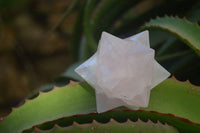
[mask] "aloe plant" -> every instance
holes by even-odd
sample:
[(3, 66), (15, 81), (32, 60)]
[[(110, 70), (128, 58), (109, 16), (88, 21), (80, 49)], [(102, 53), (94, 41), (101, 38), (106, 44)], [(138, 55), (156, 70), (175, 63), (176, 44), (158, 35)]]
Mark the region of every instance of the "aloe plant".
[[(61, 127), (57, 125), (54, 126), (54, 128), (49, 130), (45, 131), (46, 133), (57, 132), (61, 133), (70, 132), (74, 132), (89, 133), (87, 132), (94, 133), (92, 132), (99, 133), (106, 132), (106, 131), (118, 133), (131, 131), (136, 133), (147, 132), (158, 133), (163, 132), (178, 133), (178, 131), (173, 127), (166, 124), (163, 124), (158, 121), (158, 123), (154, 123), (150, 121), (146, 122), (144, 122), (138, 119), (138, 121), (137, 122), (133, 122), (130, 120), (125, 121), (127, 122), (121, 123), (120, 123), (116, 121), (113, 119), (111, 119), (107, 124), (103, 124), (98, 122), (94, 120), (91, 124), (79, 124), (75, 122), (74, 121), (73, 125), (66, 128)], [(36, 129), (32, 132), (37, 133), (44, 132), (44, 131), (37, 128), (34, 128)]]
[[(29, 128), (34, 126), (38, 128), (43, 126), (46, 127), (46, 125), (40, 125), (45, 122), (50, 121), (55, 124), (57, 119), (61, 118), (66, 117), (62, 124), (70, 125), (74, 121), (82, 123), (86, 123), (90, 122), (94, 119), (105, 122), (105, 120), (110, 120), (108, 119), (113, 118), (120, 121), (125, 120), (128, 118), (134, 121), (139, 118), (144, 121), (151, 120), (154, 122), (158, 121), (172, 125), (182, 132), (192, 131), (196, 131), (200, 130), (199, 122), (200, 124), (200, 117), (198, 111), (200, 108), (198, 105), (200, 101), (197, 93), (200, 89), (200, 87), (194, 86), (187, 82), (183, 83), (172, 78), (165, 81), (156, 87), (152, 90), (151, 95), (150, 103), (148, 108), (143, 108), (139, 111), (133, 111), (109, 112), (101, 114), (89, 114), (92, 112), (96, 112), (95, 97), (94, 90), (86, 83), (76, 83), (74, 82), (64, 87), (55, 87), (52, 91), (46, 92), (40, 92), (38, 96), (31, 100), (25, 100), (25, 102), (21, 107), (13, 109), (11, 114), (1, 122), (0, 127), (0, 132), (20, 132), (26, 129), (30, 129), (27, 132), (33, 131)], [(189, 120), (184, 120), (183, 118), (187, 118)], [(87, 114), (83, 118), (83, 114)], [(50, 122), (47, 127), (52, 124)], [(193, 104), (190, 103), (192, 100)], [(73, 116), (78, 114), (78, 116)], [(192, 112), (194, 113), (187, 113)]]
[[(57, 25), (51, 31), (58, 27), (69, 13), (79, 4), (77, 19), (74, 25), (74, 31), (72, 37), (72, 46), (75, 63), (60, 76), (57, 80), (61, 78), (69, 78), (75, 80), (81, 81), (82, 79), (73, 73), (74, 68), (81, 63), (95, 52), (100, 34), (104, 30), (112, 33), (116, 35), (125, 37), (131, 33), (146, 29), (150, 30), (151, 45), (156, 51), (156, 59), (171, 72), (173, 76), (152, 89), (151, 93), (149, 107), (136, 110), (129, 110), (124, 107), (113, 110), (100, 114), (96, 113), (96, 105), (94, 89), (85, 82), (71, 82), (67, 85), (62, 87), (55, 87), (51, 88), (53, 84), (49, 84), (44, 88), (38, 91), (35, 97), (27, 98), (21, 106), (12, 109), (12, 112), (7, 116), (1, 118), (0, 125), (0, 133), (6, 133), (23, 132), (27, 133), (34, 132), (38, 133), (43, 132), (51, 133), (70, 132), (104, 132), (108, 131), (113, 132), (170, 132), (200, 132), (200, 116), (199, 112), (200, 108), (200, 87), (191, 83), (200, 84), (199, 70), (200, 64), (199, 60), (200, 52), (200, 26), (197, 24), (200, 22), (199, 15), (195, 15), (199, 10), (199, 6), (193, 5), (200, 5), (198, 1), (191, 1), (183, 0), (187, 5), (187, 9), (182, 12), (177, 11), (177, 15), (186, 16), (186, 18), (169, 16), (162, 16), (165, 14), (158, 13), (161, 17), (149, 20), (151, 16), (155, 16), (154, 12), (162, 9), (166, 9), (170, 5), (170, 9), (175, 10), (176, 6), (182, 2), (169, 1), (169, 3), (165, 1), (155, 5), (155, 8), (151, 8), (139, 14), (134, 14), (133, 9), (140, 4), (142, 5), (141, 1), (136, 0), (130, 1), (104, 0), (100, 1), (94, 0), (86, 0), (82, 1), (76, 0), (66, 12)], [(184, 82), (179, 81), (175, 77), (182, 80), (190, 79)], [(143, 25), (135, 25), (139, 23), (143, 23)]]

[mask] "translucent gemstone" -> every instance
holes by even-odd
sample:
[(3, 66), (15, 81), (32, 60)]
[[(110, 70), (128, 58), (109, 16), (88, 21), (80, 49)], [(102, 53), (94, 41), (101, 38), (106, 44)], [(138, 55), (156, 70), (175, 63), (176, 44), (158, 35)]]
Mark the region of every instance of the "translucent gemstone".
[(92, 86), (94, 87), (96, 94), (97, 108), (97, 112), (101, 113), (114, 108), (121, 106), (125, 106), (132, 109), (136, 109), (140, 107), (147, 107), (149, 102), (150, 93), (151, 89), (164, 80), (171, 74), (166, 70), (159, 64), (158, 64), (154, 58), (154, 50), (150, 48), (149, 39), (149, 35), (148, 31), (145, 31), (125, 39), (121, 39), (110, 34), (105, 32), (103, 32), (99, 43), (97, 52), (90, 58), (78, 67), (75, 71), (82, 77)]

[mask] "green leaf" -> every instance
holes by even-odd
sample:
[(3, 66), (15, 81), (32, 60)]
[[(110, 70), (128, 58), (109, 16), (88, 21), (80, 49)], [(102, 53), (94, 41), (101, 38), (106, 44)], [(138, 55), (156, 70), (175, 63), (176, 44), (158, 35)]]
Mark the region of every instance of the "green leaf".
[(166, 113), (171, 113), (177, 116), (188, 119), (194, 122), (199, 123), (200, 123), (200, 116), (199, 112), (200, 108), (199, 103), (200, 105), (200, 88), (199, 86), (195, 86), (191, 84), (188, 82), (182, 82), (178, 81), (174, 78), (166, 80), (160, 84), (151, 91), (151, 95), (150, 102), (148, 108), (143, 108), (146, 110), (155, 110), (159, 112)]
[[(98, 122), (94, 120), (92, 123), (88, 124), (79, 124), (75, 122), (74, 122), (72, 126), (61, 128), (63, 127), (55, 126), (53, 129), (45, 131), (45, 132), (46, 133), (79, 133), (77, 132), (86, 133), (101, 133), (110, 131), (108, 132), (111, 133), (123, 133), (121, 132), (130, 133), (164, 133), (162, 132), (169, 133), (178, 133), (177, 129), (176, 129), (173, 127), (166, 124), (163, 125), (163, 124), (158, 121), (156, 124), (151, 121), (145, 122), (138, 120), (137, 122), (133, 122), (129, 120), (123, 123), (120, 123), (116, 121), (113, 119), (111, 119), (108, 123), (104, 124)], [(36, 128), (34, 132), (35, 133), (39, 133), (44, 132), (44, 131)]]
[(55, 88), (51, 91), (46, 93), (40, 92), (39, 96), (36, 98), (32, 100), (26, 100), (26, 102), (21, 107), (13, 109), (11, 114), (4, 121), (0, 123), (0, 133), (9, 133), (20, 132), (25, 129), (31, 128), (34, 125), (40, 124), (44, 122), (54, 120), (65, 116), (69, 116), (77, 114), (84, 114), (96, 111), (95, 101), (95, 97), (93, 89), (91, 88), (86, 84), (83, 84), (73, 83), (63, 87), (59, 88)]
[[(42, 93), (36, 98), (32, 100), (25, 102), (25, 104), (18, 108), (14, 109), (10, 115), (4, 120), (0, 124), (0, 132), (5, 133), (21, 132), (22, 130), (31, 128), (32, 126), (40, 124), (49, 121), (55, 120), (64, 117), (68, 117), (77, 114), (85, 114), (96, 111), (95, 98), (94, 90), (86, 83), (72, 83), (67, 86), (59, 88), (56, 88), (51, 91), (46, 93)], [(151, 91), (150, 103), (148, 108), (142, 108), (145, 110), (154, 110), (163, 113), (170, 113), (176, 116), (185, 118), (196, 123), (200, 123), (200, 116), (199, 112), (200, 108), (200, 87), (192, 85), (187, 82), (180, 82), (172, 78), (166, 80), (160, 84)], [(153, 112), (137, 111), (133, 111), (127, 112), (122, 111), (120, 112), (111, 112), (103, 114), (96, 114), (96, 117), (103, 119), (106, 117), (118, 119), (119, 118), (124, 118), (125, 115), (128, 118), (140, 118), (146, 120), (159, 120), (162, 122), (166, 122), (176, 127), (182, 131), (195, 131), (200, 130), (200, 126), (184, 120), (175, 117), (170, 115), (161, 114)], [(85, 121), (90, 119), (86, 115), (84, 119), (81, 119), (81, 116), (76, 116), (75, 119), (79, 121), (83, 120)]]
[[(113, 29), (112, 33), (114, 33), (116, 35), (121, 35), (129, 33), (135, 33), (136, 29), (138, 29), (138, 25), (139, 26), (143, 25), (146, 21), (153, 17), (153, 19), (156, 15), (159, 16), (163, 16), (166, 14), (175, 14), (182, 15), (189, 11), (188, 10), (188, 9), (190, 10), (196, 3), (195, 1), (181, 0), (182, 1), (173, 0), (170, 0), (166, 1), (161, 1), (157, 3), (151, 1), (141, 1), (133, 10), (129, 11), (128, 14), (124, 14), (129, 16), (124, 18), (123, 18), (121, 23), (123, 23), (118, 27), (115, 28), (117, 29)], [(183, 11), (181, 7), (186, 7)], [(140, 9), (140, 11), (134, 10), (135, 9), (138, 9), (136, 8)], [(148, 4), (148, 2), (149, 2), (152, 4)], [(131, 12), (131, 15), (128, 15), (130, 14)], [(185, 6), (186, 5), (188, 6)]]
[(83, 23), (84, 11), (86, 3), (86, 0), (84, 0), (80, 8), (79, 9), (75, 24), (74, 25), (74, 29), (72, 34), (71, 45), (72, 49), (72, 53), (74, 60), (74, 61), (78, 61), (80, 58), (80, 53), (79, 55), (81, 41), (83, 30)]
[(102, 18), (106, 15), (107, 15), (108, 11), (110, 11), (111, 8), (119, 2), (115, 0), (103, 0), (101, 3), (101, 4), (98, 10), (95, 14), (94, 19), (94, 24), (98, 26), (98, 24), (101, 20), (102, 22)]
[(196, 24), (190, 22), (185, 19), (181, 19), (177, 17), (166, 17), (168, 16), (160, 18), (158, 17), (155, 19), (154, 19), (144, 25), (143, 29), (151, 29), (155, 28), (158, 29), (165, 30), (175, 35), (176, 36), (185, 43), (189, 46), (200, 56), (200, 27)]
[(141, 1), (137, 0), (127, 0), (123, 1), (109, 0), (110, 1), (104, 0), (106, 1), (102, 2), (102, 6), (100, 8), (98, 13), (97, 11), (97, 15), (94, 19), (94, 24), (93, 26), (95, 31), (94, 31), (96, 39), (99, 39), (100, 35), (101, 35), (102, 31), (106, 30), (107, 31), (111, 29), (116, 21), (117, 20), (125, 13), (131, 8), (135, 5)]
[(184, 55), (188, 55), (192, 53), (192, 51), (188, 50), (186, 51), (179, 52), (173, 53), (171, 53), (167, 55), (161, 56), (157, 56), (156, 59), (158, 62), (162, 62), (168, 60), (174, 59), (179, 57), (183, 57)]
[[(87, 45), (86, 43), (87, 47), (86, 45), (85, 49), (86, 47), (85, 54), (88, 54), (89, 50), (89, 49), (93, 51), (94, 52), (96, 51), (97, 47), (97, 43), (94, 38), (93, 35), (93, 28), (91, 22), (93, 21), (90, 19), (92, 14), (93, 10), (98, 3), (100, 1), (96, 0), (91, 0), (93, 1), (87, 0), (87, 3), (85, 8), (84, 19), (84, 32), (86, 37)], [(86, 58), (88, 58), (88, 55), (86, 55)]]
[(150, 120), (155, 123), (157, 123), (157, 121), (159, 121), (164, 124), (166, 123), (173, 126), (178, 129), (181, 133), (195, 132), (199, 132), (200, 130), (200, 124), (195, 124), (190, 121), (187, 120), (179, 117), (177, 117), (171, 114), (165, 114), (154, 111), (150, 111), (138, 110), (137, 111), (131, 110), (121, 110), (123, 111), (117, 110), (113, 110), (103, 113), (100, 114), (96, 113), (92, 113), (84, 115), (77, 115), (60, 119), (55, 121), (45, 123), (41, 125), (37, 126), (31, 129), (26, 131), (26, 133), (30, 133), (34, 128), (38, 128), (42, 130), (47, 130), (51, 129), (56, 125), (58, 125), (64, 127), (70, 126), (73, 122), (78, 122), (76, 123), (83, 124), (90, 123), (95, 120), (102, 123), (107, 123), (112, 118), (121, 123), (125, 122), (128, 118), (129, 119), (132, 121), (136, 121), (139, 119), (140, 119), (145, 122)]

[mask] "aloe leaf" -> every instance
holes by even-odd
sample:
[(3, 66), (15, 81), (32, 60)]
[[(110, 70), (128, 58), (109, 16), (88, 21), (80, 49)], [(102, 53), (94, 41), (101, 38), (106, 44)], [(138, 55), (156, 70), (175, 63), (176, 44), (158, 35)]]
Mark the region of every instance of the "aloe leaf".
[[(93, 1), (87, 0), (86, 6), (85, 9), (86, 10), (84, 14), (85, 15), (84, 18), (84, 32), (86, 37), (87, 43), (86, 45), (88, 45), (86, 48), (85, 54), (86, 53), (87, 55), (88, 51), (88, 48), (92, 50), (93, 52), (96, 51), (97, 47), (97, 43), (94, 38), (93, 33), (93, 27), (90, 25), (92, 25), (91, 22), (92, 20), (90, 19), (92, 14), (92, 12), (95, 7), (99, 1), (97, 0), (91, 0)], [(86, 54), (86, 58), (88, 58), (87, 56)]]
[[(97, 19), (94, 24), (96, 30), (95, 31), (95, 35), (97, 39), (100, 37), (102, 31), (105, 30), (109, 30), (113, 27), (113, 23), (118, 19), (129, 9), (134, 5), (140, 2), (139, 0), (128, 0), (124, 1), (111, 1), (110, 3), (108, 2), (104, 2), (110, 6), (110, 10), (107, 5), (106, 7), (105, 5), (105, 8), (107, 8), (107, 13), (104, 14), (104, 16), (97, 17)], [(106, 10), (101, 10), (105, 12)], [(99, 18), (102, 17), (101, 19)], [(102, 8), (104, 8), (103, 6)]]
[(192, 54), (190, 55), (189, 55), (184, 58), (182, 58), (179, 60), (173, 65), (171, 66), (173, 67), (170, 67), (169, 71), (174, 73), (178, 70), (182, 68), (184, 69), (185, 66), (188, 65), (189, 60), (190, 62), (194, 57), (194, 55)]
[(102, 123), (107, 123), (112, 118), (121, 123), (125, 122), (128, 118), (129, 119), (132, 121), (136, 121), (139, 119), (146, 122), (146, 121), (150, 120), (155, 123), (157, 123), (157, 121), (159, 121), (164, 124), (166, 123), (173, 126), (177, 129), (182, 133), (195, 132), (199, 132), (200, 130), (200, 124), (196, 124), (183, 118), (177, 117), (171, 114), (167, 114), (161, 113), (155, 111), (151, 111), (137, 110), (136, 111), (132, 110), (114, 110), (99, 114), (97, 113), (93, 113), (82, 115), (77, 115), (69, 117), (63, 118), (50, 122), (45, 123), (41, 125), (35, 126), (23, 133), (29, 133), (31, 132), (36, 128), (43, 130), (48, 130), (53, 128), (55, 126), (53, 125), (58, 125), (64, 127), (70, 126), (73, 122), (78, 122), (76, 123), (83, 124), (90, 123), (95, 120)]
[(120, 123), (114, 120), (115, 119), (109, 119), (111, 120), (107, 123), (105, 124), (104, 122), (103, 124), (93, 120), (93, 122), (88, 124), (79, 124), (75, 122), (71, 126), (67, 127), (61, 127), (57, 125), (52, 129), (47, 131), (41, 130), (37, 128), (32, 132), (35, 133), (43, 133), (41, 132), (48, 133), (74, 133), (78, 132), (85, 133), (97, 133), (108, 132), (109, 130), (109, 133), (123, 133), (121, 132), (130, 133), (164, 133), (162, 132), (169, 133), (178, 133), (178, 130), (172, 126), (166, 125), (168, 124), (163, 124), (158, 121), (157, 123), (154, 123), (151, 121), (144, 122), (140, 120), (133, 122), (132, 121), (128, 119), (126, 122)]
[(168, 79), (170, 80), (166, 80), (160, 84), (151, 91), (151, 95), (150, 102), (148, 108), (145, 108), (145, 110), (155, 110), (159, 112), (166, 113), (171, 113), (177, 116), (189, 119), (190, 120), (197, 123), (200, 123), (200, 115), (197, 114), (199, 114), (200, 106), (198, 106), (200, 103), (200, 88), (199, 86), (195, 86), (191, 84), (188, 82), (181, 82), (174, 79)]
[(96, 111), (94, 90), (87, 85), (85, 84), (72, 83), (64, 87), (59, 88), (55, 88), (51, 91), (46, 93), (40, 92), (39, 96), (36, 98), (32, 100), (26, 100), (26, 101), (22, 107), (16, 108), (13, 109), (11, 114), (2, 122), (0, 124), (0, 132), (3, 133), (9, 133), (20, 132), (25, 129), (31, 128), (34, 125), (40, 124), (44, 122), (54, 120), (65, 116), (69, 116), (77, 114), (82, 114), (89, 113), (95, 111)]
[[(45, 93), (39, 93), (41, 94), (33, 100), (26, 100), (25, 104), (20, 107), (13, 110), (11, 114), (0, 123), (0, 132), (4, 133), (5, 132), (7, 133), (20, 132), (25, 129), (28, 129), (35, 125), (65, 117), (71, 116), (77, 114), (85, 114), (96, 111), (95, 98), (94, 90), (86, 83), (82, 83), (80, 84), (76, 83), (72, 83), (64, 87), (56, 88), (49, 92)], [(200, 123), (200, 116), (199, 112), (200, 108), (199, 103), (200, 105), (200, 87), (192, 85), (187, 82), (180, 82), (172, 78), (164, 81), (156, 87), (151, 91), (151, 96), (149, 106), (150, 107), (142, 109), (149, 110), (155, 110), (162, 113), (171, 113), (177, 116), (185, 118), (196, 123)], [(188, 124), (181, 120), (177, 120), (171, 116), (166, 116), (162, 114), (158, 114), (153, 112), (135, 111), (138, 113), (132, 112), (131, 113), (125, 112), (117, 112), (105, 113), (105, 117), (107, 115), (111, 118), (115, 116), (119, 118), (124, 116), (136, 118), (135, 117), (141, 118), (142, 117), (148, 119), (155, 120), (159, 120), (175, 125), (184, 131), (187, 129), (187, 131), (192, 129), (196, 131), (197, 129), (200, 130), (200, 126), (191, 126), (189, 122), (190, 127), (188, 128)], [(97, 117), (104, 118), (100, 114), (96, 114)], [(76, 119), (81, 120), (80, 116), (77, 116)], [(88, 120), (85, 117), (84, 120)]]
[(155, 28), (158, 29), (165, 30), (173, 34), (179, 38), (179, 39), (185, 43), (190, 47), (200, 56), (200, 27), (196, 24), (190, 22), (185, 19), (181, 19), (177, 17), (170, 17), (166, 16), (161, 18), (158, 17), (145, 24), (144, 29), (151, 29)]
[(172, 44), (173, 46), (176, 41), (176, 38), (172, 36), (167, 39), (169, 40), (166, 40), (166, 41), (161, 47), (158, 51), (157, 54), (157, 56), (161, 55), (166, 51), (167, 51)]
[(84, 0), (78, 12), (77, 18), (75, 24), (74, 23), (74, 28), (71, 41), (72, 48), (72, 52), (74, 60), (74, 61), (78, 61), (80, 54), (79, 56), (79, 51), (81, 40), (82, 35), (83, 31), (83, 22), (84, 10), (86, 2), (85, 0)]
[[(163, 16), (166, 14), (178, 14), (182, 15), (190, 10), (192, 6), (196, 4), (196, 2), (194, 1), (183, 0), (181, 1), (173, 0), (170, 0), (166, 1), (160, 1), (160, 3), (161, 4), (155, 3), (159, 5), (153, 6), (155, 4), (151, 4), (153, 7), (145, 12), (141, 14), (138, 14), (138, 16), (135, 16), (135, 14), (131, 15), (135, 17), (128, 17), (127, 19), (121, 20), (123, 21), (121, 26), (116, 28), (117, 29), (113, 29), (112, 33), (119, 35), (122, 34), (129, 32), (127, 33), (134, 33), (136, 28), (137, 30), (139, 25), (140, 26), (146, 22), (148, 20), (153, 17), (159, 16)], [(184, 9), (180, 7), (185, 7)], [(187, 5), (187, 7), (185, 6), (183, 5)], [(143, 7), (142, 7), (140, 8), (145, 8)], [(137, 12), (137, 7), (136, 10)]]
[[(90, 1), (90, 5), (88, 3), (88, 7), (85, 14), (86, 14), (85, 20), (86, 36), (89, 39), (86, 41), (89, 41), (90, 45), (94, 44), (99, 38), (101, 33), (103, 30), (107, 30), (111, 28), (113, 23), (123, 14), (130, 8), (135, 4), (139, 2), (138, 0), (116, 1), (118, 0), (103, 0), (99, 5), (101, 6), (97, 7), (93, 16), (91, 16), (91, 11), (90, 7), (91, 4), (92, 5)], [(92, 45), (91, 47), (93, 47)]]
[(156, 60), (159, 62), (164, 62), (164, 61), (173, 59), (184, 56), (184, 55), (188, 55), (192, 53), (192, 51), (188, 50), (184, 51), (175, 53), (171, 54), (173, 53), (166, 55), (156, 57)]
[(98, 24), (102, 19), (105, 15), (108, 15), (105, 13), (109, 13), (108, 12), (114, 5), (118, 3), (118, 1), (114, 0), (103, 0), (101, 3), (101, 5), (98, 10), (95, 14), (94, 19), (94, 24), (97, 25), (98, 25)]

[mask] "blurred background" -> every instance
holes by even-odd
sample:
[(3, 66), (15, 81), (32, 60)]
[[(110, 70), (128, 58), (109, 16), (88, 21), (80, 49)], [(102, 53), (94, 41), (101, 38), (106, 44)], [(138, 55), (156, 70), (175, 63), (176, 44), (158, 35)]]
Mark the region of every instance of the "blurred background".
[(77, 12), (75, 11), (60, 25), (58, 29), (54, 31), (49, 34), (47, 33), (59, 20), (65, 11), (69, 6), (71, 4), (71, 0), (62, 0), (58, 1), (54, 0), (33, 0), (29, 1), (23, 0), (1, 0), (0, 3), (0, 108), (1, 116), (8, 111), (11, 106), (15, 106), (23, 99), (35, 89), (36, 89), (47, 83), (52, 82), (55, 77), (64, 72), (67, 67), (72, 63), (72, 58), (70, 48), (70, 40), (73, 27), (76, 17)]
[[(139, 32), (140, 27), (152, 18), (156, 18), (156, 16), (177, 15), (182, 18), (185, 17), (191, 21), (199, 23), (200, 17), (200, 2), (196, 0), (126, 0), (128, 1), (116, 0), (58, 0), (0, 0), (0, 116), (5, 116), (11, 111), (11, 107), (15, 107), (25, 98), (39, 89), (48, 90), (54, 85), (64, 85), (68, 83), (70, 79), (77, 80), (82, 80), (73, 73), (73, 69), (89, 57), (96, 51), (97, 43), (102, 31), (107, 31), (122, 38)], [(194, 84), (198, 84), (200, 80), (198, 76), (199, 71), (192, 72), (195, 68), (184, 66), (185, 69), (172, 69), (173, 63), (178, 61), (184, 57), (192, 56), (189, 61), (197, 62), (200, 59), (194, 54), (192, 54), (189, 48), (173, 36), (161, 31), (151, 31), (151, 45), (156, 49), (160, 49), (164, 43), (170, 40), (178, 45), (170, 49), (177, 49), (173, 51), (177, 53), (178, 49), (183, 51), (187, 50), (188, 53), (177, 58), (165, 61), (161, 60), (159, 62), (180, 80), (185, 80), (190, 79)], [(191, 72), (188, 76), (183, 73), (189, 71)]]

